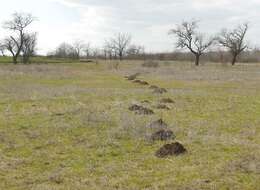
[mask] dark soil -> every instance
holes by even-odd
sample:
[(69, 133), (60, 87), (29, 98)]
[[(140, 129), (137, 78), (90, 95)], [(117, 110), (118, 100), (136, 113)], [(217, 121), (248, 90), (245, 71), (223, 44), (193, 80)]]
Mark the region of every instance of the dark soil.
[(142, 81), (140, 80), (134, 80), (133, 83), (140, 83)]
[(151, 102), (147, 100), (143, 100), (141, 103), (149, 104)]
[(174, 100), (173, 100), (170, 98), (164, 98), (159, 101), (162, 103), (168, 103), (172, 104), (175, 103)]
[(156, 107), (157, 109), (161, 109), (170, 110), (170, 108), (166, 105), (162, 104), (158, 104)]
[(144, 85), (149, 85), (149, 83), (145, 81), (141, 81), (140, 83), (139, 81), (139, 84)]
[(150, 115), (154, 114), (154, 111), (148, 108), (143, 107), (142, 109), (135, 111), (136, 114), (141, 115)]
[(187, 151), (184, 147), (183, 145), (178, 142), (174, 142), (176, 143), (168, 144), (167, 144), (162, 147), (158, 150), (156, 151), (155, 155), (160, 158), (164, 158), (168, 156), (176, 156), (186, 153)]
[(143, 106), (140, 106), (135, 104), (129, 107), (130, 112), (131, 111), (137, 111), (143, 109)]
[(137, 114), (142, 115), (150, 115), (154, 114), (153, 110), (150, 109), (143, 106), (135, 105), (133, 105), (129, 107), (130, 112), (131, 111), (133, 111)]
[(158, 94), (168, 93), (166, 92), (168, 91), (164, 88), (157, 88), (153, 90), (153, 93)]
[(174, 133), (170, 130), (162, 130), (158, 131), (153, 134), (152, 133), (151, 139), (154, 141), (164, 141), (168, 140), (173, 139), (175, 138)]
[(137, 80), (132, 81), (135, 83), (137, 83), (143, 85), (149, 85), (149, 83), (145, 81)]

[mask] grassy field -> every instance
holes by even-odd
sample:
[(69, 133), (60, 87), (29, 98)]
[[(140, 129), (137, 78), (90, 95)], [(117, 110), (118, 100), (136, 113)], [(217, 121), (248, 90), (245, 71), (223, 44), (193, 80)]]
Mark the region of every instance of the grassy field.
[[(135, 190), (139, 189), (154, 190), (160, 189), (179, 190), (202, 190), (206, 189), (223, 190), (233, 189), (250, 190), (260, 190), (260, 64), (240, 64), (235, 67), (212, 64), (195, 67), (190, 63), (161, 62), (159, 68), (143, 68), (139, 62), (127, 62), (121, 63), (118, 69), (114, 69), (115, 62), (97, 64), (77, 63), (59, 63), (32, 65), (22, 65), (0, 64), (0, 189), (26, 190), (31, 189), (42, 190), (86, 189), (90, 190), (109, 189)], [(176, 140), (184, 145), (188, 152), (182, 156), (163, 158), (155, 157), (155, 151), (165, 144), (164, 142), (152, 142), (147, 139), (151, 132), (147, 128), (148, 124), (161, 118), (168, 124), (176, 136)], [(132, 83), (123, 76), (140, 72), (140, 79), (167, 89), (168, 93), (161, 95), (153, 94), (151, 90), (147, 87)], [(136, 115), (128, 110), (129, 105), (149, 100), (146, 106), (154, 110), (155, 114), (150, 116)], [(176, 103), (169, 105), (170, 110), (160, 110), (155, 108), (161, 98), (172, 98)]]

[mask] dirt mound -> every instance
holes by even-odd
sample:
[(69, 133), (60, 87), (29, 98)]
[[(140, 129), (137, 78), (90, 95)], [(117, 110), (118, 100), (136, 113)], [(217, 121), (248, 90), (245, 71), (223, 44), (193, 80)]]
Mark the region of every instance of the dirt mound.
[(161, 119), (158, 120), (153, 122), (146, 127), (153, 129), (158, 130), (160, 130), (165, 129), (169, 126)]
[(153, 93), (158, 94), (168, 93), (166, 92), (168, 91), (164, 88), (157, 88), (153, 90)]
[(137, 111), (144, 108), (142, 107), (144, 106), (140, 106), (135, 104), (129, 107), (130, 112), (131, 111)]
[(148, 108), (143, 107), (142, 109), (135, 112), (136, 114), (141, 115), (150, 115), (154, 114), (154, 111)]
[(139, 81), (139, 84), (144, 85), (149, 85), (149, 83), (145, 81), (141, 81), (140, 83)]
[(133, 111), (136, 113), (134, 114), (145, 115), (150, 115), (154, 114), (153, 110), (150, 109), (142, 106), (137, 105), (133, 105), (129, 107), (130, 112), (131, 111)]
[(128, 76), (125, 77), (129, 80), (135, 80), (140, 74), (141, 73), (138, 73)]
[(159, 87), (155, 85), (152, 85), (148, 88), (150, 89), (154, 89), (152, 90), (157, 89), (159, 88)]
[(155, 155), (160, 158), (163, 158), (169, 156), (178, 156), (178, 155), (186, 153), (187, 151), (184, 147), (183, 145), (178, 142), (174, 142), (176, 143), (168, 144), (167, 144), (162, 147), (158, 150), (156, 151)]
[(140, 83), (142, 81), (140, 80), (133, 80), (133, 83)]
[(143, 85), (149, 85), (149, 83), (145, 81), (137, 80), (132, 81), (135, 83), (137, 83)]
[(154, 141), (164, 141), (172, 139), (176, 138), (175, 137), (172, 131), (170, 130), (163, 130), (165, 129), (158, 131), (152, 134), (151, 139)]
[(147, 104), (152, 103), (148, 100), (143, 100), (141, 103)]
[(163, 104), (159, 104), (155, 107), (158, 109), (161, 109), (170, 110), (170, 109), (167, 105)]
[(162, 103), (171, 103), (171, 104), (176, 102), (173, 102), (175, 101), (170, 98), (164, 98), (159, 101)]

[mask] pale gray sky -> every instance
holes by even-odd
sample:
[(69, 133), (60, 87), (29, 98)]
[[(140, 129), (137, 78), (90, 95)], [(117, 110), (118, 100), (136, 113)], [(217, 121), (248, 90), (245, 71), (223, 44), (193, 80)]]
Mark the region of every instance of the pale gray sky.
[[(32, 29), (39, 33), (39, 41), (38, 45), (40, 53), (44, 53), (55, 48), (60, 42), (71, 42), (78, 39), (86, 41), (90, 41), (93, 46), (101, 46), (105, 39), (118, 32), (127, 32), (131, 34), (135, 43), (146, 46), (147, 51), (171, 51), (174, 47), (172, 37), (168, 36), (168, 31), (177, 24), (184, 20), (189, 20), (193, 19), (200, 20), (201, 31), (205, 33), (214, 34), (224, 27), (231, 27), (247, 21), (250, 23), (250, 29), (248, 34), (248, 38), (252, 46), (260, 45), (260, 39), (258, 36), (260, 33), (260, 0), (164, 0), (69, 0), (9, 0), (1, 2), (0, 11), (0, 22), (2, 23), (10, 18), (11, 14), (16, 11), (21, 12), (27, 12), (32, 13), (39, 20), (33, 24)], [(0, 38), (3, 38), (7, 33), (1, 27), (0, 32)]]

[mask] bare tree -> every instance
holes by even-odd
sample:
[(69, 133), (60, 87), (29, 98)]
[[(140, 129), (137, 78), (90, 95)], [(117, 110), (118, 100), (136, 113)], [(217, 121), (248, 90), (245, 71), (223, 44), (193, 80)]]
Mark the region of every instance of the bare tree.
[(169, 34), (171, 34), (175, 35), (178, 39), (177, 43), (176, 44), (177, 48), (188, 49), (195, 57), (195, 65), (198, 66), (200, 61), (200, 56), (213, 44), (214, 40), (213, 38), (211, 39), (206, 39), (204, 35), (196, 31), (198, 27), (197, 22), (198, 21), (193, 21), (191, 22), (184, 22), (177, 26), (177, 28), (175, 29), (170, 30)]
[(221, 45), (229, 50), (232, 55), (232, 65), (236, 65), (235, 64), (239, 55), (248, 47), (245, 41), (245, 37), (248, 30), (248, 24), (246, 23), (244, 24), (239, 26), (231, 31), (226, 30), (228, 29), (223, 29), (219, 37), (218, 36), (218, 41), (220, 44)]
[[(17, 58), (19, 57), (23, 47), (25, 36), (26, 36), (25, 33), (26, 28), (35, 20), (33, 16), (31, 14), (21, 13), (15, 13), (11, 16), (14, 17), (9, 21), (5, 22), (3, 27), (6, 29), (13, 31), (16, 34), (9, 37), (9, 40), (4, 40), (7, 42), (7, 46), (10, 48), (6, 48), (9, 50), (13, 57), (13, 63), (16, 64), (17, 64)], [(12, 49), (11, 47), (12, 45)]]
[(145, 57), (145, 50), (144, 46), (132, 45), (127, 49), (127, 56), (131, 58), (136, 58), (134, 59)]
[(131, 36), (129, 34), (123, 33), (119, 33), (113, 38), (111, 38), (110, 42), (107, 44), (110, 46), (109, 49), (113, 50), (119, 58), (121, 60), (123, 60), (123, 58), (131, 42)]
[(90, 57), (91, 53), (91, 46), (89, 42), (85, 44), (84, 45), (83, 50), (87, 59)]
[(5, 45), (4, 42), (0, 42), (0, 51), (3, 57), (4, 55), (5, 57), (5, 51), (7, 50)]
[(75, 57), (78, 59), (79, 59), (83, 50), (85, 45), (82, 41), (78, 40), (76, 41), (72, 44), (72, 45), (74, 49), (75, 53)]
[(104, 50), (106, 53), (106, 57), (107, 55), (109, 59), (112, 60), (114, 56), (115, 59), (116, 57), (116, 55), (115, 50), (111, 42), (112, 41), (106, 41), (104, 46)]
[[(5, 38), (3, 42), (3, 44), (6, 50), (7, 50), (12, 54), (13, 58), (13, 60), (16, 55), (17, 49), (17, 44), (10, 38)], [(14, 61), (15, 65), (17, 62)]]
[(73, 58), (77, 57), (74, 47), (70, 44), (63, 42), (65, 43), (61, 43), (56, 49), (53, 53), (53, 56), (61, 58)]
[(23, 58), (23, 63), (26, 64), (30, 62), (30, 57), (34, 55), (35, 55), (36, 51), (37, 37), (37, 33), (34, 33), (30, 34), (26, 34), (24, 35), (24, 39), (23, 46), (21, 51)]

